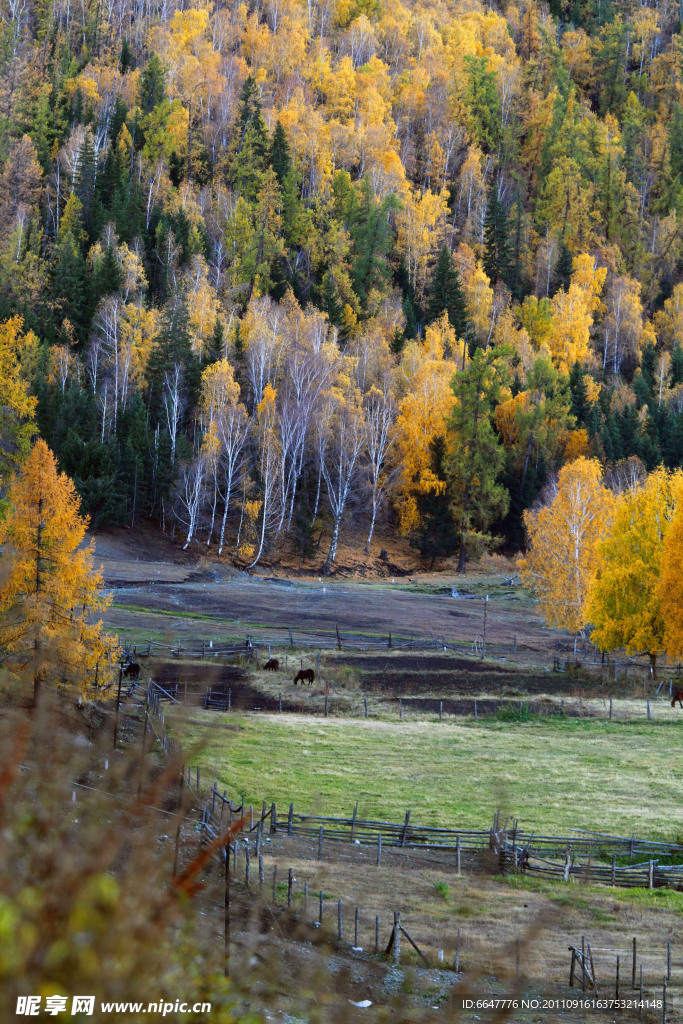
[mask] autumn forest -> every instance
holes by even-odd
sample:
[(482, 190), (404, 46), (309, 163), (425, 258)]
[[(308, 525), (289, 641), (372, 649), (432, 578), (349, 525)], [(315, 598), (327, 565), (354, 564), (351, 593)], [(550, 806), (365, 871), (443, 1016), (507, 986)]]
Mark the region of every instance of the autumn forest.
[[(595, 497), (602, 527), (612, 521), (614, 501), (636, 501), (659, 481), (666, 523), (674, 519), (683, 452), (683, 58), (678, 7), (593, 0), (515, 0), (489, 8), (475, 0), (413, 4), (375, 0), (299, 0), (183, 5), (125, 0), (2, 1), (0, 83), (0, 473), (7, 482), (40, 434), (73, 485), (94, 528), (152, 521), (187, 547), (207, 547), (249, 568), (284, 544), (304, 562), (322, 539), (326, 573), (333, 569), (341, 530), (351, 522), (359, 545), (370, 553), (378, 527), (408, 538), (429, 566), (458, 555), (460, 571), (485, 550), (523, 550), (577, 476)], [(579, 630), (587, 619), (587, 591), (579, 587), (560, 624)], [(547, 596), (533, 552), (527, 560), (527, 582)]]

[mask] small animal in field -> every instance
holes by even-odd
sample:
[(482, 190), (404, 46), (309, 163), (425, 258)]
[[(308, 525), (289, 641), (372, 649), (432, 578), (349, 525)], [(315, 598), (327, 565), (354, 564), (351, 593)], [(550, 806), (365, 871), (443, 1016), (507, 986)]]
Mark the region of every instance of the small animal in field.
[(671, 703), (672, 708), (675, 707), (676, 702), (678, 701), (680, 707), (683, 709), (683, 689), (679, 688), (673, 691)]
[(264, 664), (264, 670), (267, 671), (277, 672), (279, 669), (279, 660), (275, 658), (271, 658)]
[(123, 670), (123, 674), (124, 678), (136, 681), (139, 679), (140, 671), (140, 665), (136, 662), (130, 662)]
[(299, 682), (307, 682), (313, 684), (315, 677), (315, 673), (313, 669), (301, 669), (297, 674), (294, 680), (294, 686)]

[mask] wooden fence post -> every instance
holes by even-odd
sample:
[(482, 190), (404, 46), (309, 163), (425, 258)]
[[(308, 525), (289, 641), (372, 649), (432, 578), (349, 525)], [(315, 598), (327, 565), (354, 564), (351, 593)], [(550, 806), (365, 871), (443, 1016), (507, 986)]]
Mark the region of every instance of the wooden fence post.
[(375, 920), (375, 954), (379, 953), (380, 945), (380, 919), (379, 915), (376, 915)]
[(368, 706), (367, 697), (364, 697), (364, 707), (365, 717), (367, 720), (368, 716)]
[(323, 890), (319, 890), (319, 923), (322, 927), (323, 919)]
[(354, 838), (355, 828), (358, 806), (358, 801), (356, 801), (354, 808), (352, 819), (350, 840), (353, 844)]
[(615, 999), (618, 1000), (619, 998), (620, 962), (620, 956), (617, 954), (616, 963), (615, 988)]
[(264, 880), (264, 864), (263, 855), (259, 854), (258, 858), (259, 872), (259, 887), (261, 891), (263, 890)]
[(270, 829), (271, 835), (277, 831), (277, 825), (276, 804), (274, 801), (271, 805), (271, 818)]
[(224, 873), (224, 971), (226, 978), (229, 974), (230, 958), (229, 952), (230, 944), (230, 856), (229, 845), (226, 845), (224, 852), (225, 856)]
[(459, 834), (456, 838), (456, 869), (457, 877), (461, 877), (461, 842)]
[(358, 948), (359, 944), (359, 909), (357, 906), (355, 909), (354, 932), (354, 947)]
[(288, 834), (290, 837), (293, 833), (293, 806), (294, 808), (293, 802), (289, 804), (288, 823)]
[(401, 841), (401, 845), (403, 848), (406, 844), (411, 810), (407, 810), (405, 820), (403, 832)]
[(324, 829), (322, 824), (319, 829), (318, 844), (318, 860), (323, 860), (323, 845)]
[(637, 948), (637, 942), (636, 937), (633, 937), (632, 944), (632, 988), (635, 989), (636, 987), (636, 970)]
[(585, 944), (585, 936), (582, 936), (581, 943), (581, 948), (582, 984), (582, 992), (585, 992), (586, 986), (586, 968), (585, 959), (586, 955)]
[(382, 848), (382, 838), (381, 833), (378, 833), (377, 840), (377, 866), (381, 866)]
[(338, 899), (338, 937), (341, 942), (343, 939), (343, 906), (342, 899)]
[(393, 950), (393, 954), (394, 960), (398, 963), (400, 959), (400, 935), (401, 931), (400, 926), (400, 912), (394, 912), (394, 927)]

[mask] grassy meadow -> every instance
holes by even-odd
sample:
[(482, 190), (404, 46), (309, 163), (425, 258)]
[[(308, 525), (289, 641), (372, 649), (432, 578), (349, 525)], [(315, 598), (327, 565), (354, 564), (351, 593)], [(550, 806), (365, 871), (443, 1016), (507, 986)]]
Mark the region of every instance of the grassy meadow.
[(296, 810), (306, 813), (350, 814), (357, 799), (360, 817), (400, 820), (409, 807), (415, 824), (488, 828), (496, 808), (516, 819), (524, 830), (565, 833), (571, 827), (672, 839), (680, 834), (680, 796), (683, 779), (683, 722), (616, 722), (582, 719), (541, 719), (523, 723), (484, 722), (477, 723), (399, 722), (329, 719), (306, 716), (259, 716), (194, 712), (190, 720), (168, 717), (185, 748), (188, 763), (200, 764), (206, 784), (216, 779), (232, 796), (244, 792), (248, 804), (275, 800), (281, 813), (292, 799)]

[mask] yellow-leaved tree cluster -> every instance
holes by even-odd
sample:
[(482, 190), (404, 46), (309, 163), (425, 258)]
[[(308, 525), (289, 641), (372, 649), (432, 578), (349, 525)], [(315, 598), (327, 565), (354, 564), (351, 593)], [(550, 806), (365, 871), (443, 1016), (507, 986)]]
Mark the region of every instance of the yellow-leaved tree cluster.
[(93, 568), (94, 543), (84, 544), (87, 522), (79, 513), (80, 501), (72, 481), (57, 469), (55, 458), (43, 440), (38, 440), (9, 486), (6, 515), (0, 526), (0, 544), (3, 554), (0, 582), (0, 645), (6, 667), (12, 678), (32, 683), (34, 705), (44, 684), (54, 684), (92, 698), (108, 688), (119, 646), (116, 638), (105, 634), (95, 615), (110, 603), (104, 591), (101, 573)]
[(529, 552), (519, 561), (523, 583), (536, 595), (548, 624), (579, 634), (589, 626), (592, 639), (601, 650), (625, 649), (628, 654), (648, 654), (654, 670), (658, 656), (666, 654), (672, 661), (683, 657), (683, 471), (658, 468), (641, 480), (637, 474), (606, 487), (599, 461), (580, 457), (563, 467), (544, 507), (524, 513)]

